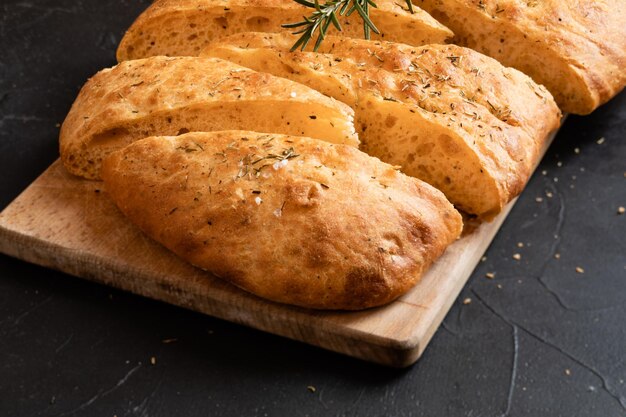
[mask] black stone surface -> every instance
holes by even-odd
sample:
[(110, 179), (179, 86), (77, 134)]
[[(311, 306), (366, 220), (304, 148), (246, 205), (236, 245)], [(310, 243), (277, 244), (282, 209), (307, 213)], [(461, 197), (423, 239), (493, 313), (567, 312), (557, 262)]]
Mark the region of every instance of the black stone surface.
[[(388, 369), (91, 283), (0, 255), (0, 416), (420, 416), (626, 416), (626, 215), (617, 215), (618, 206), (626, 206), (626, 94), (622, 94), (589, 117), (570, 117), (516, 206), (419, 363), (405, 370)], [(124, 31), (149, 2), (144, 0), (0, 0), (0, 207), (4, 207), (57, 157), (57, 130), (82, 84), (99, 69), (114, 64), (114, 49)], [(493, 280), (484, 278), (487, 271), (497, 274)], [(514, 253), (522, 254), (520, 262), (511, 258)]]

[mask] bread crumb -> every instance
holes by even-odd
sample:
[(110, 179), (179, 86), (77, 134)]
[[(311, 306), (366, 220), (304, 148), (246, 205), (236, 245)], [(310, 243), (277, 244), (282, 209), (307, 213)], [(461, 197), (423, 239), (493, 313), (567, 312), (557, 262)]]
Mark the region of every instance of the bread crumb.
[(576, 147), (575, 149), (574, 147), (574, 153), (576, 154), (580, 154), (580, 148)]
[(549, 191), (548, 192), (547, 190), (546, 195), (548, 198), (552, 198), (553, 197), (553, 193)]
[(495, 277), (495, 273), (491, 272), (489, 272), (485, 274), (485, 277), (489, 279), (494, 279)]
[(481, 259), (481, 262), (485, 262), (487, 259), (486, 255), (485, 257), (484, 255)]
[(153, 355), (150, 359), (151, 366), (152, 365), (156, 365), (156, 357), (154, 356)]
[(536, 197), (535, 201), (539, 203), (543, 202), (543, 198), (541, 197)]
[(542, 172), (542, 175), (545, 175), (543, 176), (547, 175), (547, 170), (542, 170), (541, 174)]
[(517, 245), (517, 247), (522, 248), (524, 247), (524, 243), (522, 242), (518, 242)]
[(578, 266), (575, 269), (577, 273), (583, 274), (584, 273), (584, 269), (582, 267)]
[(465, 298), (463, 301), (463, 304), (466, 305), (470, 304), (472, 302), (471, 298), (467, 297), (469, 298)]
[(595, 142), (600, 145), (604, 143), (605, 141), (605, 139), (606, 138), (602, 137), (600, 138)]
[(176, 342), (179, 339), (173, 338), (169, 338), (167, 339), (163, 339), (162, 342), (163, 344), (167, 344)]
[(569, 369), (565, 369), (565, 371), (564, 371), (567, 376), (570, 376), (571, 374), (571, 370)]
[(562, 165), (563, 165), (561, 161), (558, 161), (557, 164), (558, 167), (562, 167)]
[(521, 254), (517, 253), (516, 253), (512, 255), (512, 258), (519, 261), (520, 259), (521, 261)]
[(61, 126), (61, 124), (60, 123), (56, 123), (55, 126), (56, 128), (60, 128)]
[(504, 288), (503, 287), (501, 284), (497, 284), (497, 288), (500, 289)]
[(257, 197), (259, 196), (255, 197), (255, 202), (258, 206), (259, 205), (261, 204), (263, 200), (259, 197)]
[(307, 385), (307, 390), (312, 393), (315, 393), (316, 391), (316, 387), (311, 385), (309, 385), (308, 387)]
[(617, 211), (618, 215), (624, 214), (626, 212), (626, 208), (622, 206), (620, 206)]
[(554, 256), (555, 259), (560, 259), (560, 253), (555, 253)]

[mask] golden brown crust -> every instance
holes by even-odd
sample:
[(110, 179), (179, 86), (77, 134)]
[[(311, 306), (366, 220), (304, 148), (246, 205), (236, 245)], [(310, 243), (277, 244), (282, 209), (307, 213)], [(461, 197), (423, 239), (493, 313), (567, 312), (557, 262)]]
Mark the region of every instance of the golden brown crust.
[[(246, 31), (277, 32), (294, 30), (282, 28), (282, 24), (301, 21), (304, 15), (308, 15), (313, 11), (290, 0), (161, 0), (155, 2), (135, 21), (122, 40), (117, 53), (118, 61), (141, 58), (157, 55), (180, 56), (196, 56), (210, 42), (219, 37)], [(453, 36), (452, 32), (439, 23), (424, 11), (415, 6), (413, 15), (404, 9), (401, 2), (390, 0), (377, 1), (378, 8), (371, 10), (372, 18), (382, 35), (371, 34), (375, 38), (420, 45), (434, 43), (442, 43)], [(351, 17), (339, 18), (343, 28), (342, 35), (352, 37), (363, 37), (363, 26), (355, 12)]]
[(403, 294), (418, 281), (422, 273), (461, 232), (462, 222), (459, 214), (437, 189), (400, 173), (392, 167), (353, 148), (306, 138), (238, 131), (206, 133), (191, 133), (176, 137), (152, 137), (137, 142), (111, 155), (104, 163), (103, 175), (108, 193), (122, 211), (147, 234), (196, 266), (206, 269), (248, 291), (274, 301), (321, 309), (360, 309), (384, 304)]
[(275, 74), (310, 86), (353, 107), (363, 150), (389, 163), (400, 165), (405, 173), (422, 179), (442, 190), (451, 201), (461, 209), (488, 219), (496, 215), (508, 201), (520, 193), (540, 155), (548, 134), (559, 126), (560, 113), (549, 93), (519, 71), (504, 67), (494, 60), (471, 50), (453, 45), (431, 45), (420, 47), (384, 42), (377, 42), (329, 36), (321, 47), (322, 54), (307, 52), (286, 53), (294, 39), (290, 34), (243, 33), (220, 39), (203, 51), (203, 55), (223, 58), (254, 69)]
[(506, 65), (518, 68), (549, 89), (563, 111), (586, 115), (621, 91), (626, 84), (626, 9), (622, 0), (547, 0), (537, 1), (515, 0), (421, 0), (416, 3), (431, 13), (455, 32), (457, 42), (493, 57)]
[(230, 129), (246, 129), (307, 136), (357, 146), (358, 138), (354, 130), (352, 109), (341, 103), (303, 85), (269, 75), (259, 73), (232, 63), (213, 58), (165, 57), (154, 57), (146, 59), (124, 62), (111, 69), (105, 69), (94, 76), (85, 84), (63, 124), (60, 134), (60, 153), (64, 164), (71, 173), (92, 179), (98, 178), (101, 160), (109, 153), (138, 139), (153, 135), (174, 135), (190, 131), (206, 131)]

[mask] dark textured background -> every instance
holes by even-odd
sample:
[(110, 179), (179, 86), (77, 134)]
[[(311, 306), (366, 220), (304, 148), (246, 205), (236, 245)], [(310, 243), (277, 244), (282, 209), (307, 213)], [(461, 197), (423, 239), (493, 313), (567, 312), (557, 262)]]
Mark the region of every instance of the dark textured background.
[[(406, 370), (388, 369), (90, 283), (0, 255), (0, 416), (301, 416), (305, 415), (388, 416), (626, 416), (626, 215), (617, 216), (618, 206), (626, 206), (626, 94), (622, 94), (589, 117), (570, 117), (521, 198), (421, 360)], [(0, 0), (0, 209), (5, 206), (57, 157), (58, 128), (83, 82), (101, 68), (114, 64), (114, 49), (124, 31), (149, 2), (145, 0)], [(496, 280), (485, 279), (485, 272), (496, 272)], [(522, 255), (521, 261), (512, 260), (514, 252)], [(465, 306), (460, 300), (469, 297), (473, 301)], [(576, 266), (584, 268), (584, 274), (575, 273)]]

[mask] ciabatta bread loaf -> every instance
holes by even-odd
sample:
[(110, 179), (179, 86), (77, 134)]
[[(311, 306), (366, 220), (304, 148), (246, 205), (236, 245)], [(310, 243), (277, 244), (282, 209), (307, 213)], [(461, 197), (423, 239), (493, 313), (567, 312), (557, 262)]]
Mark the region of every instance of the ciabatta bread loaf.
[(286, 34), (242, 33), (221, 39), (208, 47), (202, 55), (223, 58), (254, 69), (298, 81), (352, 106), (355, 111), (356, 125), (364, 151), (394, 165), (400, 165), (403, 172), (426, 181), (443, 191), (458, 208), (486, 219), (494, 217), (503, 206), (521, 191), (538, 159), (549, 133), (560, 125), (560, 113), (550, 94), (519, 71), (504, 67), (494, 60), (471, 50), (453, 45), (430, 45), (418, 48), (399, 44), (342, 38), (329, 36), (322, 45), (322, 54), (307, 52), (288, 52), (294, 36)]
[(104, 161), (102, 172), (107, 192), (123, 213), (144, 232), (189, 262), (213, 273), (254, 294), (278, 302), (319, 309), (360, 309), (384, 304), (403, 294), (419, 280), (422, 273), (460, 234), (462, 226), (461, 216), (438, 190), (416, 179), (403, 175), (392, 167), (351, 147), (300, 137), (239, 131), (191, 133), (175, 137), (153, 137), (138, 141), (115, 153)]
[(243, 129), (308, 136), (332, 142), (358, 146), (358, 140), (353, 124), (353, 111), (346, 105), (303, 85), (267, 74), (262, 74), (232, 63), (213, 58), (165, 57), (153, 57), (147, 59), (123, 62), (114, 68), (101, 71), (86, 83), (72, 107), (61, 129), (60, 138), (60, 152), (64, 165), (71, 173), (91, 179), (98, 179), (102, 159), (109, 153), (139, 139), (154, 135), (175, 135), (191, 131), (208, 131), (230, 129)]
[[(282, 24), (300, 22), (313, 11), (291, 0), (157, 0), (135, 21), (122, 40), (118, 49), (117, 56), (119, 61), (142, 58), (158, 55), (179, 56), (196, 56), (211, 41), (222, 36), (249, 31), (270, 32), (291, 31), (295, 30), (282, 28)], [(424, 11), (414, 6), (414, 14), (407, 11), (404, 1), (381, 0), (376, 2), (379, 8), (371, 8), (371, 18), (381, 32), (380, 36), (372, 32), (372, 37), (416, 45), (435, 43), (442, 43), (453, 36), (452, 32), (439, 23)], [(340, 15), (343, 36), (363, 38), (363, 24), (356, 12), (349, 17)]]
[(578, 114), (588, 114), (622, 90), (626, 84), (626, 3), (622, 0), (543, 0), (539, 1), (503, 0), (420, 0), (415, 2), (455, 32), (457, 42), (493, 57), (505, 65), (517, 68), (548, 88), (563, 111)]

